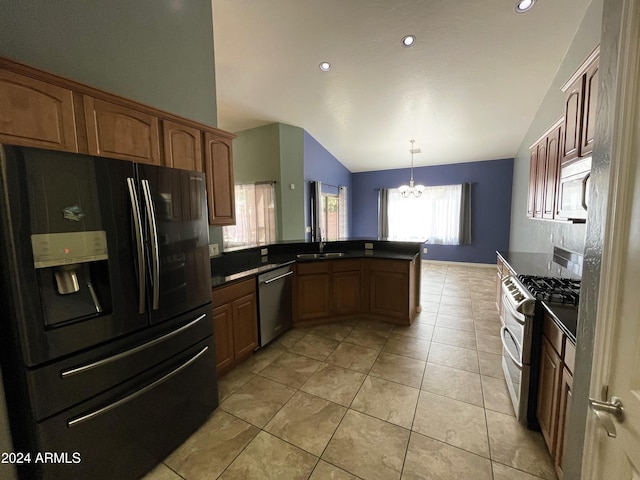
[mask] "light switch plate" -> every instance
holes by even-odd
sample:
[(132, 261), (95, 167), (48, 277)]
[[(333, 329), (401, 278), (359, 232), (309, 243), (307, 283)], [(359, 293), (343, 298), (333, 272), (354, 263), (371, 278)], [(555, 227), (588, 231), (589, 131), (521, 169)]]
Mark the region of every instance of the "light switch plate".
[(209, 254), (210, 256), (214, 256), (219, 255), (219, 245), (217, 244), (209, 244)]
[(367, 242), (366, 244), (365, 242), (365, 249), (368, 250), (372, 250), (373, 248), (373, 243), (371, 243)]
[(268, 255), (268, 250), (267, 248), (263, 248), (259, 251), (261, 252), (261, 256), (265, 256)]

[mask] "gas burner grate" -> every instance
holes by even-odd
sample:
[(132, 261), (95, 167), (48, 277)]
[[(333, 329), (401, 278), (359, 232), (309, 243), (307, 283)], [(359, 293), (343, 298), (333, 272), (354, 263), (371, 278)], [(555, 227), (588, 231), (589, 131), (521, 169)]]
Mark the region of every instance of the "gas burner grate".
[(525, 275), (520, 275), (517, 277), (536, 299), (552, 303), (556, 303), (572, 305), (578, 305), (579, 301), (580, 281), (571, 279), (554, 277), (541, 277)]

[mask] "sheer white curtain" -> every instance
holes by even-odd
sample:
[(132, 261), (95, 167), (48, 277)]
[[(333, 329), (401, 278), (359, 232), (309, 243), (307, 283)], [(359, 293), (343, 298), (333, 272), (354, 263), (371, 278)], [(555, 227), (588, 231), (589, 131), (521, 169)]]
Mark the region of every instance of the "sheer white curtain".
[(427, 241), (432, 244), (439, 244), (456, 245), (460, 244), (460, 222), (462, 191), (462, 185), (428, 186), (420, 198), (403, 198), (398, 189), (389, 189), (387, 205), (388, 238), (394, 240)]
[(267, 244), (276, 240), (275, 196), (275, 190), (273, 182), (252, 184), (241, 184), (235, 185), (236, 225), (223, 227), (224, 247), (251, 246)]
[(338, 232), (338, 238), (347, 238), (348, 234), (348, 205), (347, 200), (348, 194), (346, 186), (340, 186), (338, 196), (339, 221)]

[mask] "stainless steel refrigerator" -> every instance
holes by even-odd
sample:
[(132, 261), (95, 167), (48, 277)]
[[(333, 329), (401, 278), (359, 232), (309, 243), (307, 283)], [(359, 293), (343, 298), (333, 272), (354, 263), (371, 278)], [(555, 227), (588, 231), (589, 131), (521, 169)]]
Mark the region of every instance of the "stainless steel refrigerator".
[(0, 145), (1, 194), (0, 199), (0, 255), (1, 285), (0, 355), (14, 450), (30, 457), (17, 465), (20, 477), (49, 479), (70, 478), (138, 478), (152, 468), (202, 424), (218, 404), (213, 333), (206, 196), (204, 174), (83, 155)]

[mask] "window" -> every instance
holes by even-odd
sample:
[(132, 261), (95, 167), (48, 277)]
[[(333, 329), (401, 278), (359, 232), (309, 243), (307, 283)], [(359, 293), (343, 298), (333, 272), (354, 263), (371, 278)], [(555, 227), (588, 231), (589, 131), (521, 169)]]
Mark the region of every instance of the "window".
[(315, 225), (314, 230), (320, 233), (320, 237), (315, 240), (317, 241), (321, 239), (332, 241), (348, 237), (347, 192), (347, 187), (342, 186), (336, 187), (328, 185), (324, 185), (319, 182), (311, 182), (312, 210), (313, 224)]
[(275, 197), (275, 190), (273, 181), (268, 183), (242, 184), (235, 185), (235, 201), (236, 225), (223, 228), (223, 236), (224, 248), (242, 247), (269, 244), (276, 240)]
[(324, 224), (322, 228), (323, 238), (330, 241), (333, 241), (347, 237), (347, 187), (338, 187), (338, 194), (322, 193), (321, 197), (322, 207), (324, 215)]
[[(466, 185), (427, 186), (420, 198), (403, 198), (398, 189), (388, 189), (386, 205), (387, 237), (392, 240), (419, 241), (427, 240), (433, 244), (457, 245), (470, 242), (469, 225), (469, 211), (467, 207), (469, 199), (469, 190)], [(381, 222), (385, 221), (384, 215), (381, 211)]]

